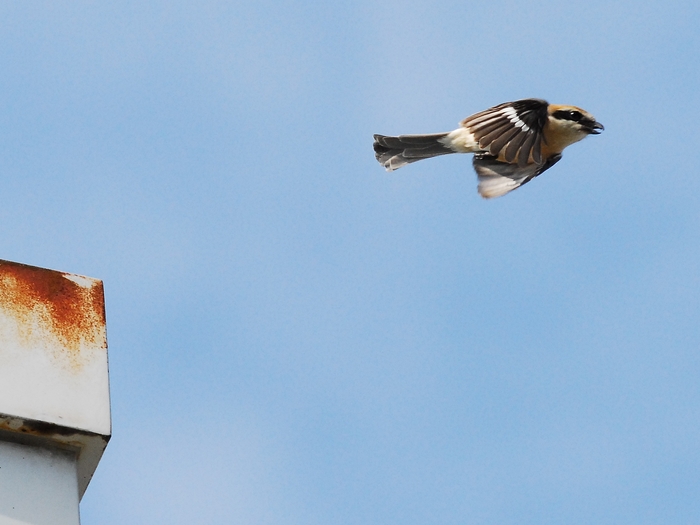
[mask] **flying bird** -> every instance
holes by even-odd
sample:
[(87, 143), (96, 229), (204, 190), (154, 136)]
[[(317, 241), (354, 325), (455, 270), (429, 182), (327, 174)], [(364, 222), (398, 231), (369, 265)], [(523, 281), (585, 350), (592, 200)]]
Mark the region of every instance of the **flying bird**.
[(498, 105), (464, 119), (454, 131), (436, 134), (388, 136), (374, 135), (374, 148), (376, 159), (390, 172), (412, 162), (441, 155), (455, 153), (474, 153), (473, 165), (478, 177), (478, 191), (483, 198), (499, 197), (523, 185), (550, 168), (561, 159), (563, 150), (568, 146), (592, 134), (598, 135), (604, 128), (590, 113), (576, 106), (550, 104), (543, 99), (525, 99)]

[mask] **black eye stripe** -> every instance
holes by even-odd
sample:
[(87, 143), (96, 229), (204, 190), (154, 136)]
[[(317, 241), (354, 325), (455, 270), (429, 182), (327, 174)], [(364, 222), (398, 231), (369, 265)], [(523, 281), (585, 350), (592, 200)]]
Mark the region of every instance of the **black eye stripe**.
[(576, 110), (556, 110), (552, 115), (554, 118), (562, 120), (569, 120), (577, 122), (581, 121), (584, 117), (582, 113)]

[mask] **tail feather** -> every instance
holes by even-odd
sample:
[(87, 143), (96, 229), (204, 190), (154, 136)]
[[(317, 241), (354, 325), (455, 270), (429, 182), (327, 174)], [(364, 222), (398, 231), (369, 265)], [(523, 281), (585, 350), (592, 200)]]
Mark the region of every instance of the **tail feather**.
[(441, 155), (454, 153), (455, 151), (445, 146), (440, 139), (446, 137), (449, 133), (438, 133), (426, 135), (402, 135), (397, 137), (378, 135), (374, 135), (374, 149), (376, 158), (388, 171), (392, 171), (412, 162)]

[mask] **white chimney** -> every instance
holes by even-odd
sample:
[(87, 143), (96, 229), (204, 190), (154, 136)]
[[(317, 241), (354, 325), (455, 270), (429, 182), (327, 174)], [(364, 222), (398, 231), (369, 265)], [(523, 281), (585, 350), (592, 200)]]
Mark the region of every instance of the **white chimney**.
[(111, 435), (108, 365), (103, 287), (100, 280), (0, 260), (0, 525), (79, 525), (79, 503), (96, 468)]

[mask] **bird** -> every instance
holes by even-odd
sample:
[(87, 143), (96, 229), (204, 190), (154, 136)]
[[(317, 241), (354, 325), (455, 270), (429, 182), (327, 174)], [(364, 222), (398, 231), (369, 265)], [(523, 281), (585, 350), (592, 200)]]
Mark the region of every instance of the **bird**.
[(481, 196), (488, 199), (502, 196), (534, 179), (559, 161), (565, 148), (589, 135), (598, 135), (605, 127), (591, 114), (577, 106), (550, 104), (542, 99), (530, 98), (500, 104), (465, 118), (454, 131), (434, 134), (389, 136), (374, 134), (374, 146), (376, 159), (390, 172), (408, 164), (424, 159), (452, 153), (474, 153), (473, 165), (478, 178), (478, 191)]

